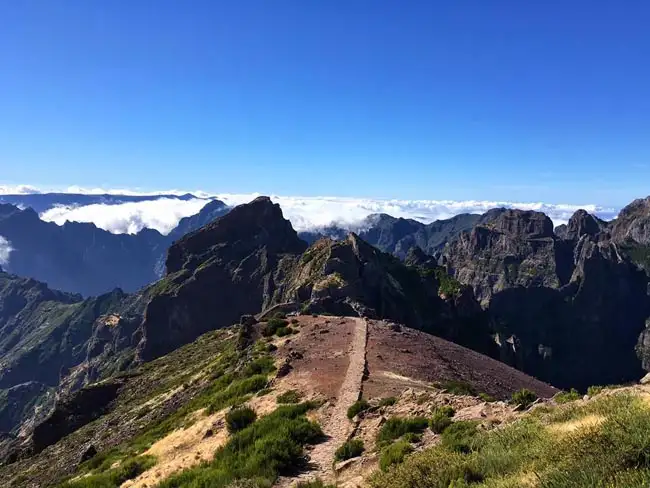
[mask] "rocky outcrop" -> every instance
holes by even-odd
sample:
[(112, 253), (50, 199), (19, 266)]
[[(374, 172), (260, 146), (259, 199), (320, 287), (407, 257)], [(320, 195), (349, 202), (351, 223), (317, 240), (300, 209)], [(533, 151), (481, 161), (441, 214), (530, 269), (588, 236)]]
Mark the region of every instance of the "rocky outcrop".
[(56, 405), (53, 411), (46, 420), (36, 426), (31, 437), (29, 449), (31, 454), (38, 453), (70, 433), (98, 418), (108, 409), (110, 403), (116, 398), (123, 381), (113, 380), (96, 384), (83, 388), (69, 397), (61, 399)]
[(444, 250), (445, 261), (450, 273), (460, 282), (471, 286), (480, 302), (486, 307), (494, 294), (506, 289), (518, 286), (527, 287), (546, 287), (557, 288), (566, 282), (568, 273), (563, 267), (564, 262), (563, 247), (557, 244), (552, 222), (547, 216), (539, 212), (515, 210), (505, 210), (497, 214), (495, 218), (477, 226), (469, 232), (463, 233)]
[[(647, 295), (648, 279), (625, 255), (618, 244), (610, 238), (608, 224), (582, 210), (573, 215), (559, 237), (553, 232), (550, 220), (541, 213), (508, 210), (465, 234), (445, 249), (444, 255), (451, 273), (461, 282), (473, 288), (489, 316), (503, 360), (527, 372), (561, 387), (585, 387), (597, 383), (618, 383), (639, 379), (642, 365), (634, 352), (650, 312)], [(593, 359), (608, 357), (606, 362)]]
[(166, 264), (168, 275), (152, 288), (152, 299), (147, 305), (141, 330), (142, 339), (138, 347), (139, 359), (150, 360), (193, 340), (202, 333), (236, 323), (241, 315), (255, 313), (268, 306), (281, 291), (285, 272), (305, 249), (307, 244), (300, 240), (288, 221), (283, 218), (279, 205), (272, 203), (268, 197), (260, 197), (249, 204), (236, 207), (230, 213), (197, 231), (187, 235), (170, 248)]

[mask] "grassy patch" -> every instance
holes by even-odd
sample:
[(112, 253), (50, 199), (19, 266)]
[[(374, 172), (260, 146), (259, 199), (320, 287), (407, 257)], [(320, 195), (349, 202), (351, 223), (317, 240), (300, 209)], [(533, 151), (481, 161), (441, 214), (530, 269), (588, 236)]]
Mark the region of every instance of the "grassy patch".
[(494, 402), (498, 400), (494, 397), (486, 393), (482, 392), (478, 395), (481, 400), (485, 402)]
[(534, 486), (546, 488), (638, 488), (650, 486), (650, 410), (642, 398), (622, 393), (602, 396), (585, 403), (572, 402), (548, 408), (537, 408), (511, 424), (485, 431), (465, 422), (456, 422), (444, 431), (440, 445), (409, 456), (401, 464), (392, 466), (386, 474), (379, 473), (370, 479), (371, 488), (444, 488), (470, 485), (477, 488), (517, 488), (525, 486)]
[(362, 440), (357, 439), (353, 439), (348, 441), (338, 448), (335, 453), (335, 461), (341, 461), (346, 460), (360, 456), (364, 450), (364, 445)]
[(135, 478), (155, 464), (155, 458), (152, 456), (138, 456), (122, 463), (118, 466), (101, 473), (88, 476), (66, 483), (61, 486), (72, 488), (113, 488), (118, 487), (124, 482)]
[(232, 436), (225, 445), (216, 452), (213, 461), (185, 471), (162, 482), (159, 488), (203, 487), (220, 488), (228, 486), (238, 480), (250, 479), (263, 481), (272, 484), (279, 476), (302, 463), (304, 445), (317, 443), (323, 436), (320, 426), (307, 420), (304, 414), (315, 405), (310, 402), (297, 405), (281, 406), (272, 413), (260, 419)]
[(347, 413), (347, 417), (352, 420), (355, 416), (364, 411), (370, 409), (370, 404), (366, 400), (362, 399), (357, 401), (348, 408)]
[(428, 420), (423, 417), (411, 417), (407, 418), (397, 417), (393, 417), (384, 423), (377, 436), (377, 441), (379, 445), (384, 445), (394, 440), (399, 438), (408, 433), (414, 433), (419, 434), (427, 428), (428, 424)]
[(302, 395), (296, 390), (289, 390), (277, 396), (277, 403), (282, 404), (295, 404), (301, 402)]
[(413, 451), (413, 448), (409, 442), (403, 441), (398, 441), (382, 449), (380, 457), (380, 469), (385, 472), (393, 465), (400, 464), (404, 461), (405, 457)]
[(278, 329), (282, 328), (286, 328), (289, 324), (287, 320), (283, 318), (273, 317), (268, 320), (265, 326), (262, 330), (262, 335), (266, 337), (271, 337), (277, 333)]

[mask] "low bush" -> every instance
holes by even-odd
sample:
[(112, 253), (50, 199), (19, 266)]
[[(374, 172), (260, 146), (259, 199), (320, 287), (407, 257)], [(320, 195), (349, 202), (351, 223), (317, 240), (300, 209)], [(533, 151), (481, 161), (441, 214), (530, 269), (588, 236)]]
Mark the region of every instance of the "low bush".
[(266, 337), (271, 337), (277, 333), (278, 329), (282, 328), (287, 327), (289, 323), (286, 319), (282, 318), (273, 317), (267, 321), (265, 326), (262, 330), (262, 335)]
[(428, 420), (423, 417), (412, 417), (408, 418), (394, 417), (385, 422), (377, 435), (377, 441), (380, 445), (385, 444), (397, 439), (410, 432), (418, 434), (425, 430), (428, 425)]
[(563, 403), (568, 403), (582, 398), (582, 395), (575, 389), (573, 388), (568, 391), (563, 391), (555, 395), (554, 399), (558, 403), (562, 404)]
[(511, 403), (518, 406), (522, 409), (528, 409), (538, 398), (536, 394), (529, 390), (524, 388), (513, 393), (511, 399)]
[(395, 397), (387, 397), (379, 400), (378, 405), (378, 407), (383, 407), (392, 406), (396, 404), (397, 402), (397, 398)]
[(335, 453), (335, 461), (342, 461), (357, 457), (363, 453), (364, 449), (364, 445), (362, 440), (356, 439), (351, 439), (338, 448)]
[(494, 402), (498, 400), (494, 397), (486, 393), (482, 392), (478, 395), (481, 400), (485, 402)]
[(230, 410), (225, 417), (226, 425), (229, 433), (237, 432), (247, 427), (256, 420), (256, 415), (255, 411), (248, 407), (237, 407)]
[(441, 434), (452, 422), (451, 418), (452, 418), (455, 412), (453, 408), (447, 405), (447, 406), (436, 407), (433, 411), (433, 415), (429, 421), (429, 426), (432, 431), (437, 434)]
[(587, 395), (591, 397), (592, 397), (599, 394), (600, 393), (604, 390), (603, 386), (594, 385), (589, 387), (588, 386)]
[(458, 422), (453, 422), (441, 433), (441, 444), (449, 450), (465, 454), (470, 452), (473, 447), (475, 438), (478, 433), (477, 426), (477, 422), (473, 421), (456, 421)]
[(279, 337), (284, 337), (290, 335), (294, 333), (294, 329), (289, 326), (285, 327), (281, 327), (276, 330), (276, 335)]
[(277, 403), (284, 404), (292, 404), (299, 403), (301, 399), (302, 395), (298, 391), (294, 390), (289, 390), (277, 396)]
[(370, 405), (366, 400), (362, 399), (357, 401), (347, 409), (347, 418), (352, 419), (357, 415), (362, 412), (370, 408)]
[(392, 466), (403, 462), (406, 456), (413, 451), (413, 447), (407, 441), (399, 441), (383, 448), (380, 455), (380, 469), (385, 472)]

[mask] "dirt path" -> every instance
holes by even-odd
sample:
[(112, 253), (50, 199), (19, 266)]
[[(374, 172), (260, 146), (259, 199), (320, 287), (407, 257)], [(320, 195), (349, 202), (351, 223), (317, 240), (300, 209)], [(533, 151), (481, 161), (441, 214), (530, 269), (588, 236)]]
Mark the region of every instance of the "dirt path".
[(355, 318), (355, 331), (348, 351), (349, 357), (349, 365), (344, 379), (337, 396), (336, 404), (330, 409), (321, 425), (327, 440), (315, 446), (310, 453), (310, 463), (312, 470), (303, 474), (297, 478), (284, 480), (278, 485), (286, 487), (292, 486), (297, 482), (319, 478), (324, 482), (333, 482), (335, 474), (333, 468), (335, 450), (342, 445), (349, 437), (353, 433), (354, 425), (347, 417), (347, 409), (361, 397), (363, 378), (366, 366), (366, 350), (368, 334), (367, 322), (361, 318)]

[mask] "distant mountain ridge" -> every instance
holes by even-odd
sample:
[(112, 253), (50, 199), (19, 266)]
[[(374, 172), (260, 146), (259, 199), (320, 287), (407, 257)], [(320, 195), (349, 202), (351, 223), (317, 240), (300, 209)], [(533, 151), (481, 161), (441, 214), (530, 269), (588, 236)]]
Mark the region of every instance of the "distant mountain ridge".
[(164, 260), (169, 245), (187, 232), (198, 228), (230, 210), (223, 202), (213, 199), (198, 214), (181, 220), (176, 228), (166, 236), (155, 230), (144, 229), (136, 234), (114, 234), (99, 228), (92, 223), (67, 222), (62, 226), (41, 220), (33, 208), (22, 209), (10, 204), (0, 204), (0, 235), (10, 242), (12, 250), (4, 267), (7, 271), (21, 276), (34, 278), (48, 283), (50, 287), (88, 296), (103, 294), (117, 287), (128, 292), (133, 292), (154, 281), (164, 274)]

